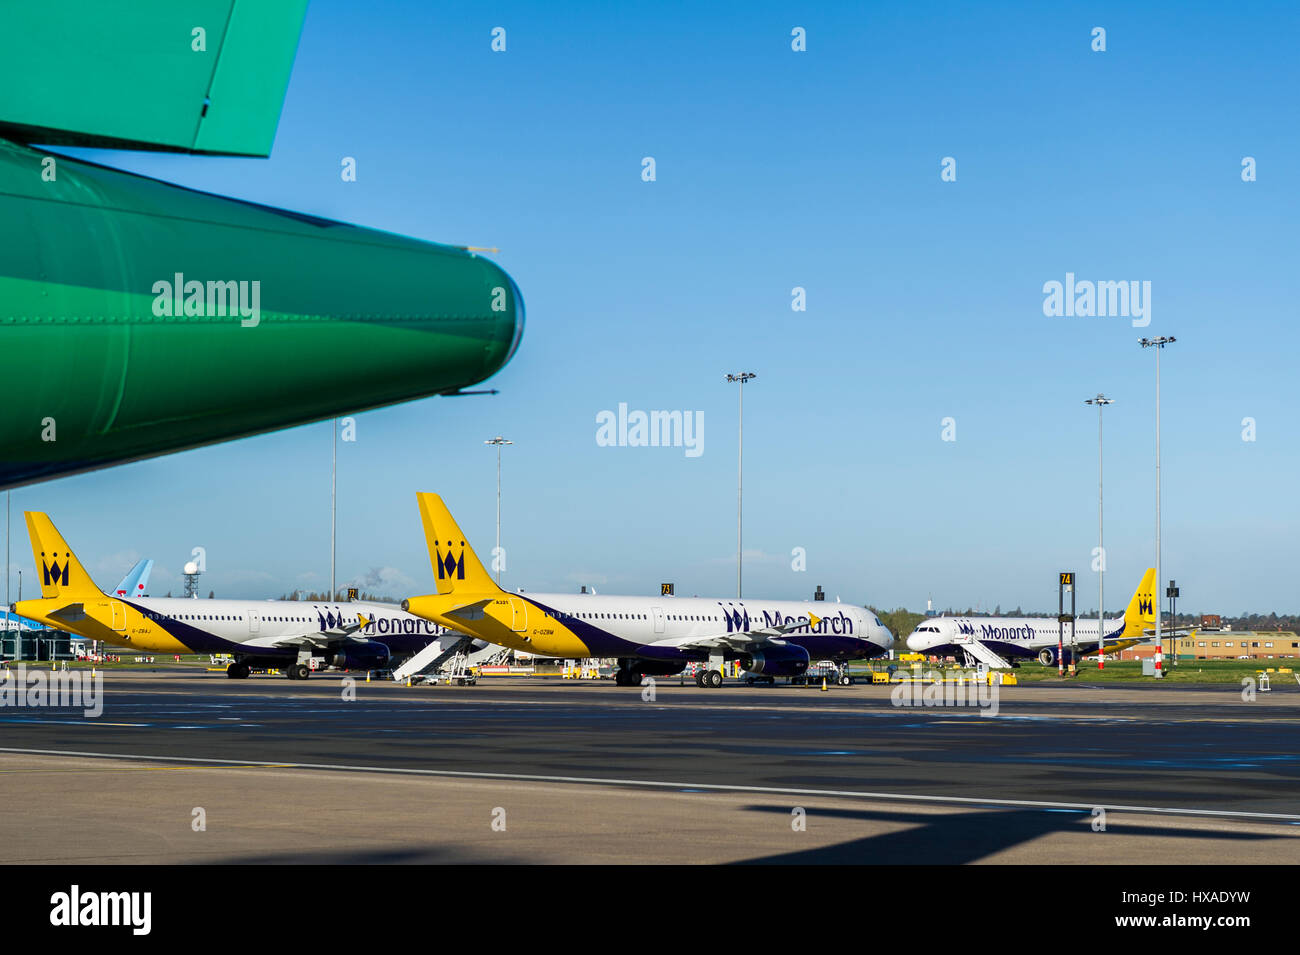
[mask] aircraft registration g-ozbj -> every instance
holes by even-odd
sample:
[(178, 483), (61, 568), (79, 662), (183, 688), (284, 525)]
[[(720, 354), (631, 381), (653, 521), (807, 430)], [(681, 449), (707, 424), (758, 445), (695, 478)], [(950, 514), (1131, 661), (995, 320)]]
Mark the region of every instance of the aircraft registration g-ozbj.
[(694, 661), (707, 664), (695, 677), (700, 686), (721, 687), (724, 662), (738, 659), (750, 673), (767, 677), (805, 674), (812, 659), (830, 659), (839, 662), (879, 655), (892, 645), (893, 637), (871, 610), (856, 606), (807, 602), (701, 598), (515, 593), (504, 592), (490, 577), (440, 497), (431, 493), (419, 493), (417, 499), (438, 593), (404, 599), (402, 608), (441, 625), (499, 645), (539, 655), (566, 658), (618, 657), (617, 685), (640, 685), (642, 675), (674, 675)]
[[(983, 617), (941, 616), (923, 620), (906, 639), (910, 651), (938, 656), (957, 655), (977, 643), (1007, 661), (1036, 657), (1045, 666), (1057, 665), (1061, 637), (1058, 620), (1047, 617)], [(1077, 618), (1073, 643), (1066, 629), (1064, 649), (1068, 660), (1072, 646), (1080, 656), (1097, 652), (1100, 643), (1104, 643), (1104, 653), (1111, 653), (1126, 649), (1154, 637), (1154, 593), (1155, 569), (1147, 568), (1123, 615), (1105, 621), (1105, 641), (1098, 641), (1098, 619)]]
[[(121, 597), (102, 592), (45, 513), (27, 511), (25, 515), (41, 585), (42, 598), (17, 602), (11, 609), (19, 615), (53, 628), (145, 653), (224, 653), (235, 657), (226, 670), (229, 678), (247, 678), (253, 668), (278, 668), (290, 679), (308, 678), (313, 658), (322, 658), (327, 666), (363, 670), (386, 668), (393, 658), (409, 656), (438, 639), (445, 632), (428, 621), (383, 604), (360, 602), (252, 601), (181, 598)], [(130, 588), (134, 571), (124, 583)]]

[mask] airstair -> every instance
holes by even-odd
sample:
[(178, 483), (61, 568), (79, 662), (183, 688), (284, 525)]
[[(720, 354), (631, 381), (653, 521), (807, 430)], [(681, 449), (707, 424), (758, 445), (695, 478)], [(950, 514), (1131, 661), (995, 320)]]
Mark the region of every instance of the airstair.
[(1012, 669), (1012, 664), (971, 635), (963, 634), (954, 638), (954, 642), (961, 650), (965, 657), (965, 662), (968, 667), (975, 667), (981, 664), (988, 669)]
[(443, 646), (444, 640), (434, 641), (391, 672), (393, 680), (399, 682), (421, 677), (430, 682), (437, 682), (439, 677), (448, 682), (472, 682), (474, 678), (470, 672), (471, 668), (494, 662), (496, 658), (505, 656), (509, 651), (499, 646), (490, 644), (477, 650), (473, 649), (473, 637), (461, 636), (448, 646)]
[(476, 683), (478, 678), (477, 668), (504, 661), (512, 651), (495, 645), (488, 645), (482, 648), (468, 652), (463, 650), (457, 652), (437, 670), (427, 673), (423, 678), (426, 682), (435, 683), (439, 681), (464, 685)]
[(461, 635), (449, 646), (445, 646), (445, 638), (432, 642), (399, 666), (391, 671), (392, 679), (397, 682), (403, 682), (409, 678), (435, 671), (455, 655), (470, 647), (473, 641), (471, 637)]

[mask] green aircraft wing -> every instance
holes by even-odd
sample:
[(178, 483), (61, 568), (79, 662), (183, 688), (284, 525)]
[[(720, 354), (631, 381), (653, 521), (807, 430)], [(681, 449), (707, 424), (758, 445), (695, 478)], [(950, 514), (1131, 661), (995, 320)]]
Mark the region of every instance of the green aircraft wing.
[(27, 143), (266, 157), (270, 153), (305, 15), (307, 0), (49, 0), (29, 4), (8, 0), (0, 11), (0, 138)]

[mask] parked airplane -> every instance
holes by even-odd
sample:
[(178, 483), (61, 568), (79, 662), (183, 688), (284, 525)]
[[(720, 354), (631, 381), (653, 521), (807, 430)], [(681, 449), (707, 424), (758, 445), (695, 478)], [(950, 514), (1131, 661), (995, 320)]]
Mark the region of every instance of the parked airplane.
[(892, 635), (869, 609), (849, 605), (743, 599), (507, 593), (488, 574), (438, 494), (420, 493), (417, 498), (438, 592), (402, 601), (403, 610), (490, 642), (544, 656), (568, 658), (619, 657), (618, 686), (638, 685), (642, 675), (669, 675), (681, 672), (689, 662), (707, 662), (696, 678), (700, 686), (720, 687), (724, 662), (737, 659), (751, 673), (769, 676), (793, 676), (805, 673), (812, 659), (832, 659), (840, 662), (882, 654), (893, 642)]
[(162, 653), (228, 653), (235, 658), (226, 671), (231, 678), (247, 678), (253, 667), (279, 668), (291, 679), (307, 679), (313, 657), (323, 657), (327, 665), (348, 669), (386, 668), (392, 658), (414, 654), (445, 633), (440, 627), (389, 605), (367, 602), (248, 601), (182, 598), (124, 598), (105, 594), (95, 584), (46, 514), (26, 511), (25, 515), (41, 583), (42, 598), (22, 601), (10, 608), (16, 613), (54, 628), (138, 651)]
[[(112, 593), (117, 596), (125, 596), (138, 591), (140, 595), (144, 595), (153, 565), (153, 560), (141, 560), (136, 563)], [(23, 631), (48, 629), (45, 624), (23, 618), (4, 610), (0, 612), (0, 630), (14, 629)]]
[(111, 592), (114, 597), (137, 597), (148, 596), (147, 592), (148, 584), (154, 562), (149, 559), (143, 559), (136, 563), (115, 589)]
[[(910, 651), (939, 656), (956, 655), (976, 642), (1007, 661), (1035, 657), (1044, 665), (1057, 665), (1060, 636), (1058, 620), (1048, 617), (955, 617), (941, 616), (923, 620), (906, 639)], [(1104, 652), (1111, 653), (1128, 648), (1153, 637), (1155, 621), (1154, 568), (1147, 568), (1123, 615), (1105, 622)], [(1063, 647), (1068, 661), (1073, 645), (1079, 657), (1098, 651), (1098, 619), (1081, 617), (1076, 620), (1073, 644), (1067, 625)]]
[(46, 629), (45, 625), (36, 621), (27, 619), (9, 611), (0, 611), (0, 630), (8, 631), (12, 630), (24, 632)]

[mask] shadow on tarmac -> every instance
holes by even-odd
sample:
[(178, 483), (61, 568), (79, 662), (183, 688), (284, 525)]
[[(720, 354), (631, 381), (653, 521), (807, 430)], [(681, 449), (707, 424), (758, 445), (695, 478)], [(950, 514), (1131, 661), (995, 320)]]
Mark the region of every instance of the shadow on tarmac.
[[(1081, 810), (988, 810), (953, 813), (915, 813), (910, 811), (823, 809), (806, 807), (810, 826), (820, 819), (832, 818), (913, 824), (913, 828), (806, 850), (757, 857), (733, 864), (806, 864), (957, 865), (973, 863), (1048, 834), (1065, 831), (1091, 832), (1092, 813)], [(1161, 827), (1123, 824), (1095, 834), (1098, 838), (1135, 836), (1250, 841), (1267, 841), (1276, 837), (1261, 833), (1230, 832), (1182, 827)], [(752, 811), (790, 816), (790, 808), (759, 805), (746, 807)]]

